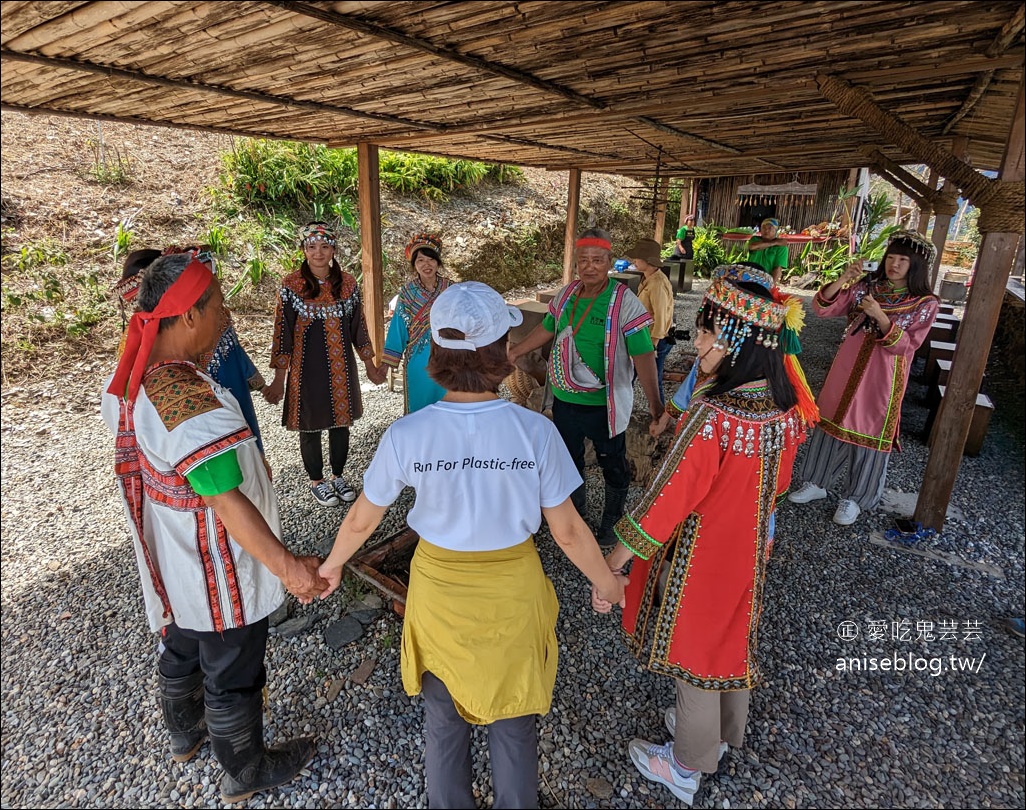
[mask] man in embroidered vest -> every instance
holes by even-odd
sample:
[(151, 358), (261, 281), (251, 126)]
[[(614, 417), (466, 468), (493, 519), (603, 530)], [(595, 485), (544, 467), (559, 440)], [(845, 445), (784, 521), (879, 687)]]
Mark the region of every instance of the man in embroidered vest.
[(276, 498), (260, 451), (236, 399), (196, 364), (216, 344), (224, 325), (224, 297), (215, 275), (190, 253), (163, 256), (144, 271), (122, 358), (102, 398), (101, 415), (116, 438), (115, 466), (142, 581), (145, 606), (151, 629), (160, 633), (158, 668), (161, 710), (170, 734), (171, 758), (183, 762), (195, 755), (209, 731), (213, 752), (226, 773), (220, 784), (223, 800), (231, 803), (292, 780), (316, 753), (313, 738), (300, 738), (267, 749), (263, 743), (262, 690), (266, 681), (264, 662), (270, 614), (284, 601), (284, 587), (306, 604), (328, 585), (317, 573), (317, 557), (297, 557), (283, 546)]
[[(649, 329), (653, 319), (634, 293), (608, 275), (612, 269), (611, 238), (605, 230), (594, 228), (584, 231), (574, 245), (578, 279), (561, 289), (550, 303), (548, 312), (542, 322), (524, 340), (509, 348), (511, 362), (555, 338), (548, 363), (548, 378), (554, 395), (553, 420), (579, 471), (584, 474), (585, 438), (591, 439), (605, 482), (605, 503), (596, 539), (607, 549), (617, 541), (612, 528), (623, 514), (631, 476), (626, 453), (626, 429), (632, 414), (635, 371), (647, 398), (652, 421), (658, 420), (662, 412), (656, 370), (655, 352)], [(586, 491), (583, 483), (572, 495), (573, 504), (583, 516), (586, 504)]]

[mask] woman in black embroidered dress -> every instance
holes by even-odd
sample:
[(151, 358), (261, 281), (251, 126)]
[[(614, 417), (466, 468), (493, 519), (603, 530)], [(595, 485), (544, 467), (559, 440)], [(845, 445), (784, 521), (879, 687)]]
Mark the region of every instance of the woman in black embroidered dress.
[[(315, 500), (326, 507), (355, 500), (356, 494), (343, 475), (349, 447), (349, 426), (363, 414), (356, 354), (363, 360), (370, 382), (381, 383), (386, 373), (375, 364), (357, 279), (342, 270), (334, 256), (335, 234), (325, 222), (311, 222), (302, 229), (301, 238), (305, 259), (299, 270), (284, 278), (276, 307), (271, 364), (275, 371), (274, 381), (268, 386), (264, 397), (274, 405), (284, 400), (282, 423), (288, 430), (300, 431), (300, 451)], [(334, 479), (324, 480), (321, 433), (328, 430), (329, 461)]]

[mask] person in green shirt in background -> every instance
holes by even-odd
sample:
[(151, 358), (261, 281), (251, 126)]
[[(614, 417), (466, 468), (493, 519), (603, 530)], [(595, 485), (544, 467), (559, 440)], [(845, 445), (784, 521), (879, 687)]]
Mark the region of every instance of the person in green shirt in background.
[(695, 220), (695, 216), (689, 215), (684, 218), (683, 223), (676, 233), (674, 249), (668, 260), (672, 261), (689, 260), (694, 258), (693, 242), (694, 238)]
[(760, 226), (760, 233), (749, 240), (748, 247), (749, 254), (748, 261), (757, 265), (772, 275), (774, 284), (780, 284), (783, 270), (788, 267), (788, 247), (784, 239), (778, 237), (779, 222), (775, 219), (770, 218), (763, 220)]
[[(634, 405), (634, 371), (648, 401), (649, 416), (654, 424), (663, 411), (657, 380), (656, 357), (650, 329), (654, 319), (630, 288), (609, 276), (612, 266), (612, 246), (610, 234), (598, 227), (585, 230), (576, 241), (574, 255), (578, 278), (560, 289), (549, 304), (549, 311), (538, 326), (520, 342), (509, 348), (509, 361), (515, 364), (519, 358), (553, 340), (547, 375), (553, 394), (552, 419), (583, 479), (586, 437), (592, 442), (605, 481), (605, 500), (596, 535), (600, 546), (608, 548), (618, 542), (613, 527), (624, 513), (631, 477), (626, 448), (626, 431)], [(570, 497), (582, 516), (587, 505), (584, 483)]]

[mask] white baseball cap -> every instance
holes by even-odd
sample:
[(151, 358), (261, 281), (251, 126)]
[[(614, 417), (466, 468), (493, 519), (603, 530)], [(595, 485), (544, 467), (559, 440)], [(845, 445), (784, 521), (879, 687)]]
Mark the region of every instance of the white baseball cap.
[[(523, 313), (515, 307), (508, 305), (499, 293), (484, 283), (471, 281), (451, 285), (438, 296), (430, 310), (430, 321), (432, 340), (442, 348), (473, 351), (496, 342), (513, 327), (522, 324)], [(465, 339), (452, 339), (440, 337), (439, 330), (448, 328), (458, 330), (465, 334)]]

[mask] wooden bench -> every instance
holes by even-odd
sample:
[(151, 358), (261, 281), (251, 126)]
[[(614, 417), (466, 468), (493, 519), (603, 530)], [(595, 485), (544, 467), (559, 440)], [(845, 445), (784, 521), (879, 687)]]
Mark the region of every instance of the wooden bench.
[(953, 314), (949, 313), (938, 313), (935, 323), (946, 323), (952, 325), (950, 340), (953, 341), (957, 341), (957, 335), (961, 319)]
[(932, 340), (924, 343), (928, 348), (926, 357), (927, 361), (926, 367), (929, 369), (937, 358), (951, 360), (956, 348), (956, 344), (951, 342)]
[[(986, 394), (979, 393), (977, 396), (969, 431), (963, 451), (963, 455), (974, 457), (978, 456), (989, 425), (990, 419), (994, 409), (993, 403)], [(924, 431), (928, 445), (932, 444), (934, 423), (946, 390), (946, 385), (937, 385), (932, 393), (931, 400), (934, 403), (929, 412)]]
[[(933, 386), (946, 386), (952, 363), (951, 359), (936, 358), (928, 371), (927, 378), (928, 385)], [(981, 379), (979, 391), (983, 394), (986, 390), (986, 385), (987, 379), (985, 373)]]
[(671, 261), (667, 263), (668, 271), (668, 277), (675, 292), (689, 292), (693, 290), (694, 268), (694, 260), (688, 259), (689, 260)]
[(930, 347), (934, 342), (942, 342), (954, 345), (955, 341), (955, 326), (947, 321), (936, 320), (932, 326), (926, 339), (916, 352), (916, 357), (925, 359), (929, 359)]

